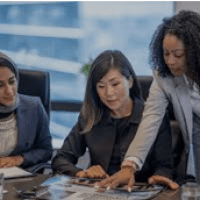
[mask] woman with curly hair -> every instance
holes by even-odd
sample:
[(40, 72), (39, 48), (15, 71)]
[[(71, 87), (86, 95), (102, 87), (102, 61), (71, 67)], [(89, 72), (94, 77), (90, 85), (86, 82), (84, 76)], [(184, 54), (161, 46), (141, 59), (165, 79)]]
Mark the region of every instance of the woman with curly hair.
[[(165, 18), (154, 33), (150, 46), (150, 63), (154, 71), (153, 75), (154, 77), (153, 82), (150, 89), (150, 93), (144, 108), (143, 117), (135, 138), (131, 144), (123, 162), (121, 170), (111, 177), (103, 181), (99, 186), (106, 187), (114, 187), (122, 183), (129, 185), (129, 190), (131, 190), (134, 184), (134, 175), (132, 174), (130, 169), (134, 169), (134, 171), (140, 170), (153, 143), (157, 137), (158, 129), (162, 121), (169, 103), (172, 103), (174, 114), (180, 128), (185, 145), (185, 151), (187, 158), (187, 164), (185, 161), (185, 167), (184, 174), (192, 175), (200, 184), (200, 99), (200, 16), (198, 13), (190, 11), (181, 11), (180, 13), (170, 18)], [(157, 179), (152, 180), (152, 182)]]

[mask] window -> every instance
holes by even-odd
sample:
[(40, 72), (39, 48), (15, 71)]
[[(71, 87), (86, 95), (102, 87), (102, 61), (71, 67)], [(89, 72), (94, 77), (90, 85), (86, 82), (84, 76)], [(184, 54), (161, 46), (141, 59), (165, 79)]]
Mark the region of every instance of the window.
[(107, 49), (119, 49), (127, 56), (136, 72), (137, 75), (151, 75), (151, 70), (148, 65), (148, 50), (150, 41), (153, 34), (158, 24), (160, 24), (162, 19), (165, 17), (173, 15), (173, 2), (167, 1), (169, 2), (164, 1), (160, 2), (146, 1), (141, 2), (135, 1), (124, 2), (116, 1), (110, 2), (83, 2), (84, 18), (84, 29), (86, 33), (87, 37), (85, 39), (84, 52), (84, 56), (83, 56), (86, 60), (95, 58), (99, 53)]
[(129, 58), (135, 70), (137, 75), (150, 75), (151, 71), (148, 65), (148, 47), (154, 30), (161, 21), (163, 17), (173, 15), (173, 2), (117, 2), (95, 2), (85, 1), (80, 2), (76, 1), (68, 2), (39, 2), (0, 2), (0, 50), (4, 52), (9, 56), (22, 68), (44, 70), (50, 72), (51, 90), (51, 97), (52, 109), (50, 119), (50, 129), (53, 139), (53, 144), (54, 148), (59, 148), (67, 135), (76, 122), (79, 114), (80, 107), (84, 97), (85, 87), (87, 77), (82, 69), (85, 64), (89, 63), (101, 52), (108, 49), (119, 49)]

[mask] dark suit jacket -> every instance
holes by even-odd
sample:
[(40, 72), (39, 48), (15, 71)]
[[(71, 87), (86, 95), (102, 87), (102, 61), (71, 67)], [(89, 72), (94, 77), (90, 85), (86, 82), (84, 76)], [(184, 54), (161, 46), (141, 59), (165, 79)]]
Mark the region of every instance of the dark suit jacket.
[(18, 143), (16, 147), (13, 151), (10, 156), (19, 155), (24, 155), (25, 160), (21, 167), (24, 168), (43, 162), (50, 160), (52, 153), (51, 137), (49, 131), (49, 120), (41, 101), (39, 97), (35, 97), (24, 95), (19, 94), (20, 102), (18, 107), (16, 111), (17, 120), (18, 134)]
[[(76, 125), (74, 126), (69, 135), (65, 140), (63, 145), (61, 149), (57, 151), (57, 154), (54, 158), (52, 162), (52, 167), (54, 171), (58, 171), (65, 174), (74, 176), (78, 171), (83, 170), (76, 166), (78, 158), (84, 154), (88, 147), (91, 159), (91, 165), (100, 165), (107, 171), (111, 158), (115, 140), (115, 127), (111, 120), (110, 115), (102, 119), (97, 125), (95, 125), (91, 131), (85, 134), (80, 133), (83, 128), (84, 124), (82, 119), (80, 116)], [(137, 173), (136, 178), (142, 181), (147, 178), (153, 174), (161, 174), (167, 176), (171, 179), (172, 171), (171, 141), (171, 136), (169, 120), (166, 116), (161, 127), (159, 132), (158, 137), (150, 152), (146, 162), (141, 172)], [(143, 103), (140, 99), (135, 99), (135, 105), (133, 109), (131, 117), (125, 130), (123, 130), (123, 134), (128, 134), (125, 141), (121, 141), (121, 161), (123, 161), (124, 156), (131, 142), (135, 136), (138, 125), (139, 125), (143, 110)]]

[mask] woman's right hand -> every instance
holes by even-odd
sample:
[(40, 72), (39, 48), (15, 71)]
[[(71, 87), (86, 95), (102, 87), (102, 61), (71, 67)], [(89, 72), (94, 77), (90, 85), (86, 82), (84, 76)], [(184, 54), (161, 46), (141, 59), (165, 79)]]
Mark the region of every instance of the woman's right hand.
[(81, 178), (88, 178), (99, 179), (103, 179), (109, 177), (108, 175), (100, 165), (96, 165), (92, 166), (86, 170), (85, 171), (81, 171), (77, 172), (75, 176)]
[(18, 156), (13, 156), (1, 157), (0, 160), (0, 168), (8, 168), (16, 166), (19, 166), (24, 162), (24, 158), (20, 155)]
[(175, 182), (167, 177), (159, 175), (154, 175), (152, 176), (148, 179), (148, 183), (152, 185), (157, 184), (166, 185), (173, 190), (177, 190), (179, 187), (179, 185)]

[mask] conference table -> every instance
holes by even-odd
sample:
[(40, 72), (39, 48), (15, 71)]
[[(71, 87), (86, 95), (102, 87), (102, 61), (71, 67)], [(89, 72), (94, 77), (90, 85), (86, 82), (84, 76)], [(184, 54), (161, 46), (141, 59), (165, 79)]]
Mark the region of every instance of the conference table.
[[(18, 200), (27, 199), (20, 196), (17, 192), (17, 190), (23, 189), (24, 191), (29, 190), (40, 185), (46, 181), (50, 180), (52, 179), (52, 175), (45, 175), (39, 174), (33, 177), (19, 178), (5, 180), (4, 185), (4, 189), (6, 190), (6, 194), (5, 192), (3, 198), (5, 200)], [(161, 192), (151, 199), (156, 200), (178, 200), (180, 199), (181, 189), (179, 189), (175, 191), (173, 191), (169, 189), (165, 189), (165, 190)], [(107, 200), (109, 199), (111, 200), (115, 199), (119, 199), (117, 198), (106, 198)], [(55, 198), (56, 200), (61, 199), (66, 199), (57, 197), (57, 199)], [(47, 198), (34, 198), (37, 199), (49, 199)], [(53, 198), (48, 198), (51, 199), (55, 199)]]

